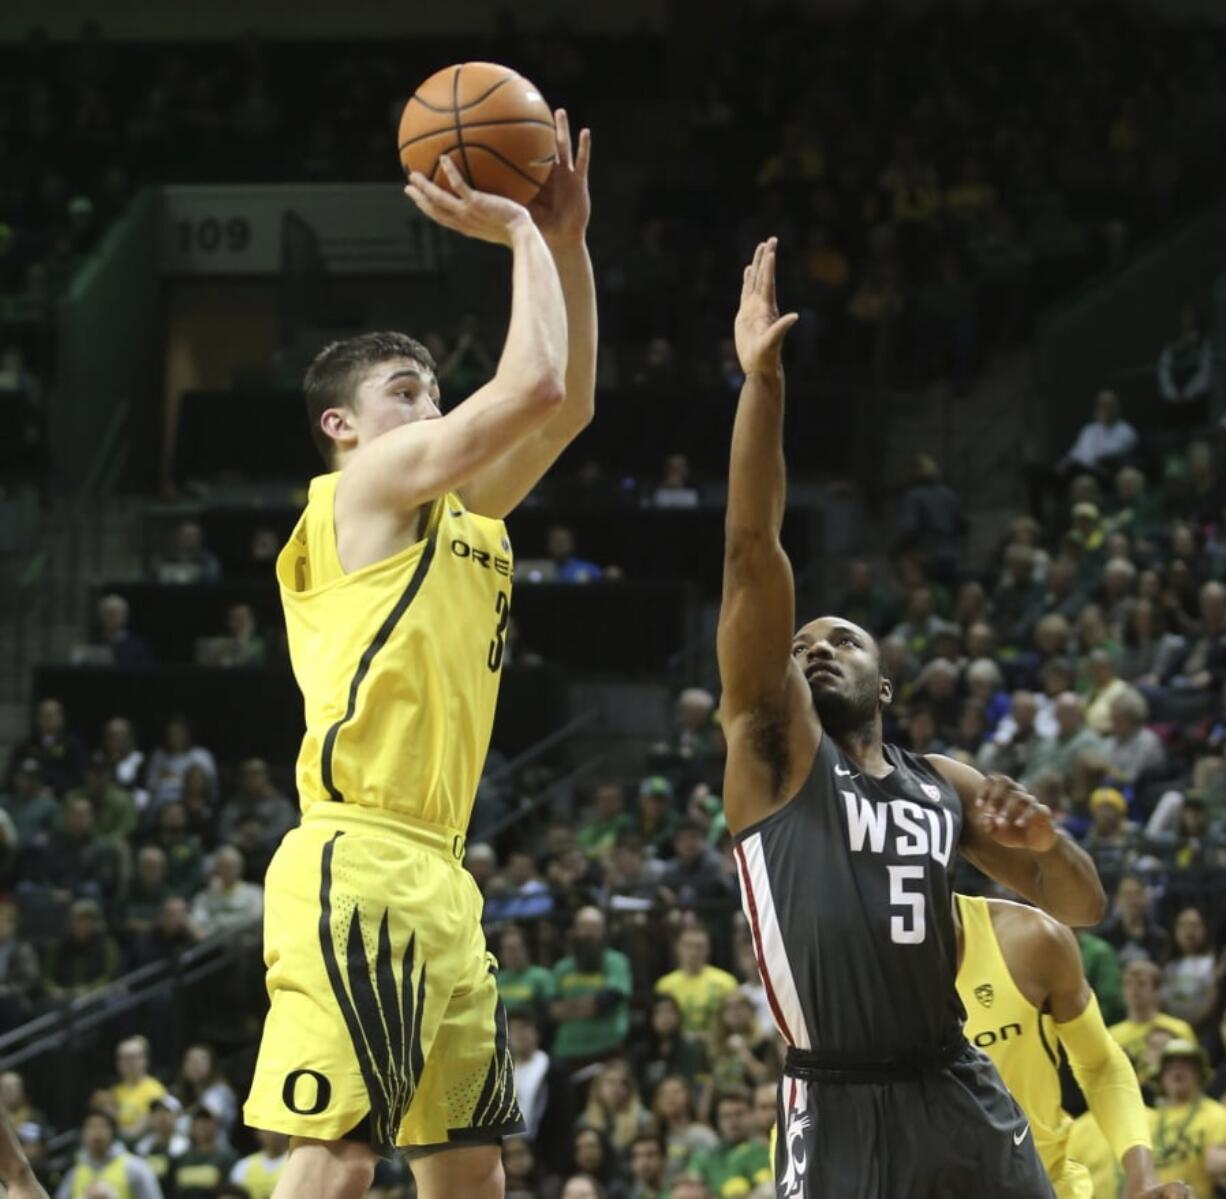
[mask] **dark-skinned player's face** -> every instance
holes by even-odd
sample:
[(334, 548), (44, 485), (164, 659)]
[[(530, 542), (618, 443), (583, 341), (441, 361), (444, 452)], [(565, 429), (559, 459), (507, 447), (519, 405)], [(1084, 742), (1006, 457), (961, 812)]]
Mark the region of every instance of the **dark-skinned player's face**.
[(792, 653), (809, 686), (816, 712), (824, 727), (835, 737), (864, 727), (872, 721), (881, 707), (889, 704), (892, 698), (892, 686), (881, 674), (878, 647), (873, 637), (859, 626), (836, 617), (822, 617), (803, 626), (793, 640)]

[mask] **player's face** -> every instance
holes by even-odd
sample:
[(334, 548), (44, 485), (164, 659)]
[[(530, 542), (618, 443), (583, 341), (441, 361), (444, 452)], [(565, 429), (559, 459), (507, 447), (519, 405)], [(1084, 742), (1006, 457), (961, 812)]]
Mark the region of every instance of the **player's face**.
[(370, 371), (358, 388), (354, 408), (346, 414), (358, 446), (403, 425), (440, 417), (438, 384), (432, 371), (423, 364), (409, 358), (397, 358), (381, 363)]
[(891, 684), (881, 676), (878, 648), (872, 636), (858, 626), (834, 617), (824, 617), (809, 623), (798, 632), (793, 642), (792, 653), (808, 683), (816, 711), (824, 726), (835, 736), (860, 728), (872, 721), (880, 706), (888, 704), (892, 696)]

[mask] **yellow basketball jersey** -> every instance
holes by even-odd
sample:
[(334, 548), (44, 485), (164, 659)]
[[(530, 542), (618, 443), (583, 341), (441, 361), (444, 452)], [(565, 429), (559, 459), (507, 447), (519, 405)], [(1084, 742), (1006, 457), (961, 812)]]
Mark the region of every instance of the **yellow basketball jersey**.
[(991, 1058), (1004, 1082), (1026, 1114), (1045, 1170), (1054, 1181), (1065, 1173), (1067, 1144), (1073, 1120), (1061, 1108), (1057, 1039), (1053, 1020), (1033, 1005), (1018, 988), (1009, 971), (995, 933), (987, 900), (960, 895), (956, 897), (963, 927), (964, 949), (956, 985), (967, 1013), (966, 1038)]
[(460, 833), (466, 831), (491, 735), (509, 616), (513, 556), (503, 522), (468, 512), (457, 496), (449, 494), (430, 505), (421, 540), (389, 558), (346, 574), (339, 563), (333, 517), (338, 471), (312, 479), (307, 505), (277, 562), (292, 667), (304, 698), (306, 730), (297, 764), (297, 785), (304, 814), (316, 803), (360, 804)]

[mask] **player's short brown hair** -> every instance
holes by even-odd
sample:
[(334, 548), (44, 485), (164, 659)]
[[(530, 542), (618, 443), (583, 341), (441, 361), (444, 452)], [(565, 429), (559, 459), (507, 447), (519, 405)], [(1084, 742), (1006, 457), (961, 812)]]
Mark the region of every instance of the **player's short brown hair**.
[(434, 372), (437, 368), (432, 355), (425, 345), (408, 335), (397, 332), (372, 332), (329, 343), (313, 360), (304, 377), (303, 387), (311, 437), (326, 465), (331, 469), (334, 465), (334, 444), (320, 426), (322, 414), (331, 407), (352, 407), (357, 386), (373, 366), (393, 358), (411, 358)]

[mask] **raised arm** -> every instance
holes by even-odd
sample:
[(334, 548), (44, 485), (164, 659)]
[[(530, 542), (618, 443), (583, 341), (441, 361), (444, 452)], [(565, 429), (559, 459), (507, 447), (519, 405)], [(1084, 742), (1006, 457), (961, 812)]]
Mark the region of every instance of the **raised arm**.
[(47, 1199), (47, 1194), (35, 1176), (18, 1139), (7, 1110), (0, 1108), (0, 1179), (4, 1184), (11, 1199)]
[(514, 509), (535, 486), (573, 439), (590, 423), (594, 415), (598, 331), (595, 283), (585, 236), (590, 213), (588, 178), (591, 144), (590, 130), (580, 131), (577, 153), (573, 153), (569, 123), (565, 109), (556, 113), (557, 163), (529, 210), (555, 261), (564, 299), (568, 333), (564, 397), (560, 406), (537, 431), (483, 468), (463, 490), (465, 502), (473, 511), (500, 519)]
[(929, 755), (930, 762), (957, 788), (965, 812), (960, 852), (984, 873), (1042, 909), (1058, 921), (1076, 927), (1091, 927), (1099, 923), (1106, 911), (1107, 899), (1092, 859), (1064, 833), (1054, 826), (1051, 811), (1008, 777), (996, 774), (986, 777), (974, 768), (942, 755)]
[(421, 210), (440, 224), (472, 237), (509, 247), (513, 256), (511, 314), (506, 339), (493, 379), (443, 417), (405, 424), (375, 439), (358, 451), (342, 478), (347, 504), (359, 509), (413, 511), (423, 503), (470, 483), (484, 468), (538, 430), (561, 409), (567, 360), (567, 320), (562, 290), (554, 259), (525, 207), (506, 199), (472, 190), (449, 159), (443, 161), (454, 196), (415, 172), (406, 191)]
[[(797, 318), (795, 314), (779, 315), (775, 292), (776, 239), (758, 245), (752, 263), (745, 269), (741, 299), (734, 327), (736, 348), (745, 379), (740, 393), (732, 437), (725, 531), (723, 587), (717, 642), (722, 689), (721, 714), (730, 747), (730, 771), (738, 746), (759, 747), (761, 726), (783, 729), (790, 700), (800, 698), (806, 684), (792, 664), (791, 649), (795, 628), (795, 600), (792, 568), (779, 538), (786, 502), (786, 477), (783, 447), (784, 378), (781, 357), (782, 340)], [(739, 812), (735, 785), (724, 794), (731, 827), (745, 826), (751, 813)], [(784, 782), (776, 771), (769, 784), (775, 793)]]

